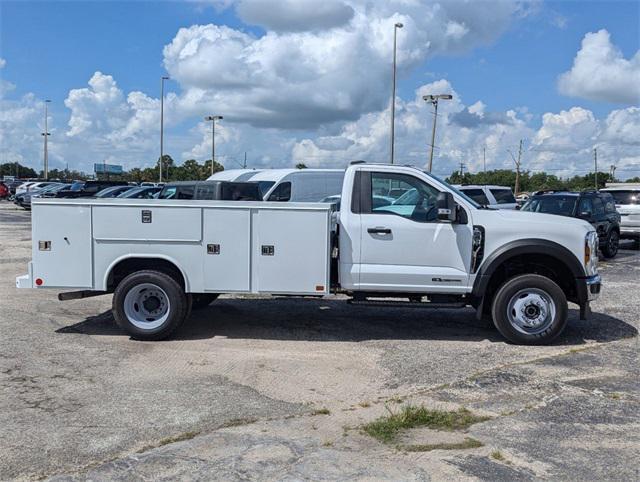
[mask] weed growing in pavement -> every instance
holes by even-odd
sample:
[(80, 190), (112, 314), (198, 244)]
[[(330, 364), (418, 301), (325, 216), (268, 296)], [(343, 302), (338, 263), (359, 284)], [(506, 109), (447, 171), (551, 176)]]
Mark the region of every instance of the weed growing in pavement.
[(425, 452), (435, 450), (457, 450), (478, 448), (483, 446), (482, 442), (467, 436), (463, 442), (453, 443), (424, 444), (420, 444), (403, 446), (399, 446), (398, 449), (408, 452)]
[(328, 415), (331, 413), (330, 410), (324, 407), (319, 409), (318, 409), (311, 412), (311, 415)]
[(383, 416), (367, 424), (362, 427), (365, 433), (385, 443), (393, 442), (400, 431), (417, 427), (426, 427), (441, 430), (463, 430), (476, 423), (488, 420), (491, 417), (478, 416), (464, 408), (454, 411), (432, 410), (422, 406), (407, 405), (398, 412), (394, 412), (388, 409), (389, 415)]

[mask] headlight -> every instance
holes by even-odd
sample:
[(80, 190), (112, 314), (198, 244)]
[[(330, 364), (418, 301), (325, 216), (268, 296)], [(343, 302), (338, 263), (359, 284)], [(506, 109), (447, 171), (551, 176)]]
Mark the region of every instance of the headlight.
[(584, 255), (584, 263), (586, 272), (588, 276), (592, 276), (597, 274), (598, 268), (598, 237), (596, 231), (591, 231), (586, 234), (585, 238)]

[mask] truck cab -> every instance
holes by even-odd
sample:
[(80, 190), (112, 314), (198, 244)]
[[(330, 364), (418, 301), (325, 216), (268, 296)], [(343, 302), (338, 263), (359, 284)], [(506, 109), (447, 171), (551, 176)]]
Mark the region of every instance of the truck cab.
[[(205, 306), (222, 293), (252, 293), (319, 297), (333, 292), (348, 294), (351, 303), (409, 305), (431, 308), (472, 306), (480, 318), (490, 319), (505, 338), (516, 344), (542, 344), (552, 342), (567, 324), (568, 301), (578, 304), (583, 318), (589, 313), (589, 303), (601, 292), (597, 264), (598, 237), (592, 226), (584, 221), (537, 213), (487, 209), (440, 179), (415, 167), (377, 164), (352, 164), (344, 173), (339, 211), (335, 203), (313, 203), (257, 201), (93, 200), (35, 200), (33, 208), (33, 260), (29, 265), (29, 274), (16, 278), (18, 288), (84, 289), (59, 295), (65, 299), (113, 293), (113, 309), (116, 322), (136, 339), (149, 340), (167, 338), (188, 316), (192, 307)], [(75, 269), (60, 271), (59, 267), (71, 265)]]

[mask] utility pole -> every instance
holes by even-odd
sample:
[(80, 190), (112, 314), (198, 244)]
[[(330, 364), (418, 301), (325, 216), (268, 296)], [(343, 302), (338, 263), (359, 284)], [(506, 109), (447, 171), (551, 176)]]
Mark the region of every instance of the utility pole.
[(51, 135), (48, 131), (48, 105), (52, 100), (45, 100), (44, 103), (45, 110), (44, 117), (44, 132), (40, 135), (44, 136), (44, 150), (43, 165), (44, 179), (48, 181), (48, 137)]
[(615, 182), (615, 171), (617, 168), (613, 163), (610, 167), (610, 174), (611, 182)]
[(243, 168), (246, 169), (247, 165), (247, 154), (245, 150), (244, 155), (244, 159)]
[(215, 146), (215, 128), (216, 120), (222, 120), (224, 116), (218, 115), (211, 115), (204, 117), (205, 121), (211, 121), (212, 123), (212, 156), (211, 171), (211, 175), (215, 174), (214, 173)]
[(164, 119), (164, 81), (170, 78), (166, 76), (161, 76), (161, 99), (160, 122), (160, 149), (159, 172), (159, 182), (162, 183), (163, 161), (163, 141)]
[(598, 190), (598, 174), (597, 155), (597, 148), (594, 148), (593, 153), (594, 151), (594, 158), (595, 178), (595, 189)]
[(460, 176), (462, 179), (464, 169), (464, 165), (465, 166), (463, 162), (461, 160), (460, 164), (460, 168), (459, 173), (460, 171)]
[(391, 134), (390, 157), (390, 161), (392, 165), (394, 162), (394, 154), (395, 132), (395, 108), (396, 86), (396, 67), (397, 45), (397, 31), (399, 28), (403, 28), (403, 24), (398, 22), (394, 24), (393, 58), (392, 92), (391, 101)]
[(432, 169), (432, 165), (434, 149), (436, 128), (437, 119), (438, 103), (439, 100), (451, 100), (453, 95), (447, 94), (440, 94), (438, 95), (427, 95), (423, 96), (423, 100), (430, 103), (434, 106), (434, 116), (432, 129), (431, 144), (430, 154), (428, 166), (428, 172), (431, 173)]

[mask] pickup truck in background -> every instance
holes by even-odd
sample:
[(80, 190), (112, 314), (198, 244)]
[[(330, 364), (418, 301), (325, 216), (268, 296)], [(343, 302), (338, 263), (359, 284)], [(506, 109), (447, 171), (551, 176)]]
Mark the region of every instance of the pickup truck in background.
[[(419, 169), (405, 166), (354, 163), (345, 171), (339, 211), (336, 204), (250, 201), (193, 201), (125, 199), (37, 199), (33, 200), (32, 230), (33, 256), (26, 275), (17, 277), (17, 288), (75, 290), (58, 295), (61, 300), (113, 293), (113, 313), (118, 324), (136, 340), (166, 339), (189, 315), (192, 308), (206, 305), (222, 293), (248, 293), (319, 296), (340, 292), (349, 295), (351, 304), (418, 306), (437, 308), (474, 307), (478, 317), (490, 318), (505, 339), (518, 344), (547, 344), (566, 328), (569, 301), (579, 305), (582, 319), (589, 313), (589, 303), (601, 292), (597, 263), (598, 238), (592, 226), (583, 220), (483, 207), (447, 183)], [(394, 202), (374, 203), (374, 196), (392, 197), (401, 194)]]

